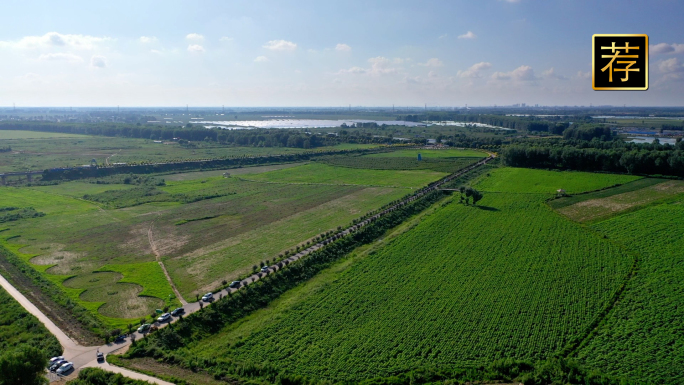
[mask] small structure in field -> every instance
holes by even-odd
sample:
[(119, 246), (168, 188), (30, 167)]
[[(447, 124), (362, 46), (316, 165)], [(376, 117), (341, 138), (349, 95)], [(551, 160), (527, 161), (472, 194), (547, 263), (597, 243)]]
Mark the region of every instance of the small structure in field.
[(420, 161), (422, 160), (422, 155), (419, 153), (418, 152), (417, 160)]
[(565, 190), (563, 189), (558, 189), (557, 192), (557, 197), (563, 197), (567, 196), (567, 194)]
[(223, 177), (225, 178), (229, 178), (231, 176), (229, 172), (225, 172), (224, 174), (223, 172)]

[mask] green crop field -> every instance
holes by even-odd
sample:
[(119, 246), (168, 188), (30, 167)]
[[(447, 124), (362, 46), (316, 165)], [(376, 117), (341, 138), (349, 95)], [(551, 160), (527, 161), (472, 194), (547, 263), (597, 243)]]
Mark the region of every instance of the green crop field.
[[(0, 147), (11, 146), (12, 152), (0, 152), (0, 172), (35, 170), (41, 171), (50, 168), (79, 166), (89, 164), (93, 158), (99, 164), (113, 163), (150, 162), (158, 162), (194, 159), (202, 159), (249, 155), (294, 154), (309, 151), (301, 148), (271, 147), (242, 147), (226, 146), (213, 143), (198, 142), (195, 147), (183, 147), (175, 142), (156, 143), (152, 140), (127, 138), (48, 133), (27, 131), (8, 131), (0, 130)], [(342, 144), (334, 147), (320, 147), (315, 150), (370, 148), (370, 145)]]
[[(477, 207), (460, 205), (456, 200), (411, 225), (411, 230), (386, 241), (385, 245), (350, 263), (347, 259), (312, 281), (313, 289), (303, 288), (242, 321), (226, 327), (222, 332), (192, 346), (190, 352), (200, 358), (228, 357), (238, 365), (271, 363), (312, 379), (355, 382), (364, 379), (390, 375), (421, 367), (464, 367), (483, 364), (505, 357), (536, 359), (545, 358), (583, 337), (591, 324), (611, 302), (616, 292), (625, 280), (634, 260), (624, 249), (599, 235), (554, 213), (544, 202), (549, 196), (549, 186), (570, 180), (575, 191), (607, 187), (620, 177), (599, 175), (597, 181), (579, 173), (551, 173), (542, 177), (544, 185), (536, 183), (540, 172), (534, 170), (514, 170), (521, 181), (516, 189), (525, 192), (487, 193)], [(497, 179), (510, 177), (510, 171), (493, 172), (474, 187), (484, 190), (483, 186), (502, 186)]]
[(585, 172), (573, 172), (551, 171), (517, 168), (501, 168), (492, 172), (492, 178), (488, 178), (479, 185), (479, 189), (489, 192), (524, 193), (556, 193), (557, 190), (562, 189), (571, 194), (597, 190), (619, 184), (630, 182), (641, 178), (636, 176), (611, 174), (600, 174)]
[(254, 175), (246, 174), (239, 178), (251, 181), (281, 183), (304, 184), (354, 185), (416, 188), (447, 175), (447, 173), (431, 171), (411, 170), (379, 170), (355, 169), (344, 167), (336, 167), (318, 163), (313, 163), (296, 167)]
[[(85, 136), (81, 135), (61, 133), (41, 132), (33, 131), (11, 130), (0, 130), (0, 140), (23, 139), (42, 139), (51, 138), (49, 139), (58, 138), (84, 138)], [(2, 142), (2, 144), (11, 144), (14, 142)]]
[(414, 159), (417, 159), (418, 154), (421, 154), (421, 157), (425, 159), (434, 158), (446, 158), (469, 157), (483, 158), (487, 156), (486, 152), (466, 149), (451, 149), (435, 150), (413, 149), (408, 149), (404, 150), (399, 150), (391, 152), (386, 152), (368, 155), (375, 157), (389, 157), (393, 158), (398, 157), (406, 157)]
[[(257, 265), (322, 233), (336, 228), (410, 192), (410, 187), (420, 187), (446, 174), (437, 172), (354, 170), (323, 165), (302, 163), (230, 170), (236, 177), (224, 178), (221, 171), (174, 174), (163, 183), (164, 176), (118, 176), (99, 179), (68, 182), (46, 186), (0, 188), (0, 202), (12, 210), (0, 212), (5, 215), (25, 213), (3, 223), (2, 243), (65, 292), (69, 298), (95, 313), (110, 327), (119, 327), (152, 313), (155, 309), (179, 304), (157, 261), (163, 261), (175, 285), (187, 300), (194, 301), (196, 293), (206, 292), (251, 270), (253, 265)], [(306, 175), (307, 184), (253, 182), (241, 179), (266, 177), (287, 180), (303, 170), (312, 172)]]
[(635, 276), (628, 284), (623, 297), (616, 305), (607, 319), (584, 347), (579, 350), (578, 357), (595, 367), (613, 374), (638, 378), (640, 383), (657, 383), (680, 384), (684, 381), (684, 329), (681, 324), (684, 317), (684, 287), (681, 282), (684, 275), (684, 227), (681, 222), (684, 217), (684, 199), (681, 195), (678, 200), (645, 208), (610, 219), (592, 226), (598, 232), (636, 252), (639, 257), (639, 264)]
[(370, 155), (341, 155), (325, 157), (317, 160), (322, 163), (332, 166), (336, 166), (363, 169), (392, 170), (428, 170), (440, 172), (452, 173), (464, 168), (473, 163), (477, 162), (480, 158), (469, 157), (453, 158), (439, 158), (435, 157), (419, 160), (403, 156), (401, 157), (377, 157)]

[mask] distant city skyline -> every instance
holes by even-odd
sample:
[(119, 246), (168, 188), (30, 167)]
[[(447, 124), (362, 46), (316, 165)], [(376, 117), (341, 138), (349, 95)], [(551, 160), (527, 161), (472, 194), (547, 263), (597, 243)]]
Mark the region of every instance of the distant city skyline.
[[(449, 107), (527, 104), (570, 106), (580, 105), (684, 106), (684, 28), (681, 23), (684, 2), (662, 0), (629, 2), (619, 1), (492, 0), (472, 1), (359, 1), (331, 2), (309, 1), (147, 1), (143, 2), (29, 1), (8, 0), (0, 18), (0, 107), (77, 106), (165, 107), (186, 106), (276, 107), (381, 106), (440, 106)], [(597, 33), (648, 33), (650, 40), (650, 89), (644, 92), (591, 90), (591, 35)]]

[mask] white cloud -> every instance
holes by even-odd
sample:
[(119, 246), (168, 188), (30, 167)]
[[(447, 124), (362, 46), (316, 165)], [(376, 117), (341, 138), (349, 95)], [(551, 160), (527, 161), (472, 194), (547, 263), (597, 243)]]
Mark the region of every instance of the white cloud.
[(45, 54), (40, 55), (38, 59), (42, 61), (64, 61), (72, 63), (76, 63), (83, 62), (83, 59), (79, 56), (69, 53), (51, 53)]
[(679, 62), (678, 58), (672, 58), (665, 60), (661, 61), (658, 65), (660, 72), (665, 73), (671, 73), (684, 72), (684, 66)]
[(431, 71), (428, 73), (428, 77), (430, 78), (434, 78), (438, 77), (438, 75), (435, 71)]
[(269, 59), (265, 56), (259, 56), (254, 59), (254, 62), (267, 62), (268, 60)]
[(569, 79), (567, 77), (562, 75), (556, 74), (554, 69), (553, 67), (548, 70), (543, 72), (542, 75), (544, 78), (551, 79), (565, 80)]
[(226, 36), (219, 38), (219, 41), (224, 42), (230, 42), (234, 40), (234, 38)]
[(371, 58), (367, 60), (371, 64), (369, 68), (364, 68), (356, 66), (347, 69), (343, 69), (337, 72), (336, 75), (351, 74), (365, 74), (373, 76), (378, 76), (399, 73), (399, 68), (393, 66), (393, 64), (398, 64), (404, 60), (396, 58), (392, 60), (381, 56)]
[(481, 72), (488, 69), (492, 67), (491, 63), (487, 62), (481, 62), (473, 65), (464, 71), (458, 71), (457, 76), (463, 78), (477, 78), (481, 77)]
[(200, 34), (195, 33), (191, 33), (187, 35), (186, 36), (186, 40), (197, 42), (201, 42), (204, 41), (204, 36)]
[(364, 74), (368, 72), (368, 70), (357, 66), (355, 66), (348, 69), (343, 69), (337, 72), (337, 74)]
[(157, 43), (158, 41), (157, 37), (153, 36), (142, 36), (139, 38), (139, 42), (145, 44), (150, 44)]
[(679, 44), (675, 43), (671, 44), (665, 43), (661, 43), (650, 46), (649, 51), (654, 54), (679, 54), (684, 53), (684, 44)]
[(62, 47), (74, 49), (93, 49), (102, 43), (114, 40), (108, 37), (99, 37), (84, 35), (61, 34), (56, 32), (50, 32), (40, 36), (26, 36), (16, 41), (0, 41), (0, 48), (4, 47), (18, 49), (29, 49)]
[(445, 34), (439, 36), (438, 39), (443, 39), (449, 36), (448, 35), (448, 34), (445, 33)]
[(578, 71), (576, 77), (582, 79), (587, 79), (591, 78), (591, 74), (588, 70), (587, 72)]
[(501, 0), (509, 3), (518, 3), (521, 1), (519, 0)]
[(346, 44), (340, 43), (341, 44), (337, 44), (335, 48), (336, 51), (345, 52), (349, 52), (352, 50), (350, 46)]
[(187, 49), (189, 52), (196, 53), (204, 53), (205, 51), (204, 47), (200, 45), (196, 44), (190, 44)]
[(107, 67), (107, 61), (106, 57), (99, 55), (93, 55), (90, 62), (92, 67), (103, 68)]
[(662, 81), (679, 81), (684, 79), (684, 66), (679, 62), (678, 58), (672, 58), (658, 62), (658, 67), (661, 73), (665, 73), (664, 74)]
[(380, 57), (371, 58), (368, 60), (371, 64), (371, 68), (368, 71), (369, 74), (376, 76), (396, 73), (398, 72), (397, 68), (391, 67), (392, 62), (388, 59), (384, 57)]
[(153, 50), (150, 50), (151, 53), (160, 55), (164, 53), (163, 52), (159, 50), (151, 49)]
[(471, 31), (467, 31), (467, 33), (463, 34), (458, 36), (459, 39), (475, 39), (477, 36)]
[(497, 80), (509, 80), (511, 79), (517, 81), (531, 81), (536, 80), (532, 67), (528, 66), (521, 66), (510, 72), (496, 72), (492, 75), (492, 79)]
[(443, 62), (437, 58), (431, 58), (425, 63), (418, 63), (419, 66), (434, 67), (439, 67), (443, 66)]
[(276, 51), (293, 51), (297, 49), (297, 44), (289, 41), (283, 40), (271, 40), (264, 45), (263, 48)]

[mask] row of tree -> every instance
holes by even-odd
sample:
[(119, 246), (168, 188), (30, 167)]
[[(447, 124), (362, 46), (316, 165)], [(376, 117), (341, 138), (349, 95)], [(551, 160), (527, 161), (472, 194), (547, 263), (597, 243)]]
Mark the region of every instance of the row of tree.
[(599, 148), (590, 147), (580, 148), (571, 145), (557, 146), (538, 144), (522, 144), (507, 146), (501, 152), (502, 161), (507, 165), (515, 167), (546, 168), (553, 168), (589, 171), (598, 171), (637, 174), (684, 176), (684, 143), (680, 142), (675, 146), (669, 146), (665, 149), (649, 149), (645, 147), (631, 148), (627, 147)]

